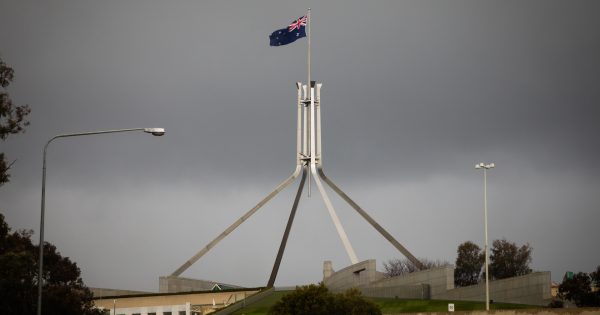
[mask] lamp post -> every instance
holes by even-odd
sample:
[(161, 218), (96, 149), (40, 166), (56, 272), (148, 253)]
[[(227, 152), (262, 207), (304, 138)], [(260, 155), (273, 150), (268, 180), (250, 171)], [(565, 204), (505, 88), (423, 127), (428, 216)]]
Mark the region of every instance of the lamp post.
[(486, 311), (489, 311), (489, 303), (490, 299), (489, 294), (489, 272), (488, 265), (489, 265), (488, 261), (489, 257), (488, 238), (487, 210), (487, 170), (491, 169), (495, 167), (494, 163), (487, 164), (483, 163), (475, 164), (475, 169), (483, 169), (484, 173), (484, 209), (485, 243), (485, 272), (486, 280), (485, 278), (486, 298)]
[(41, 206), (40, 232), (39, 251), (39, 260), (38, 283), (38, 294), (37, 315), (41, 315), (42, 305), (43, 270), (43, 259), (44, 237), (45, 198), (46, 167), (46, 154), (48, 145), (54, 140), (58, 138), (62, 138), (80, 136), (113, 133), (140, 131), (151, 134), (155, 136), (161, 136), (165, 134), (165, 130), (162, 128), (133, 128), (129, 129), (122, 129), (98, 131), (64, 134), (57, 135), (50, 139), (45, 145), (43, 151), (43, 166), (42, 183)]

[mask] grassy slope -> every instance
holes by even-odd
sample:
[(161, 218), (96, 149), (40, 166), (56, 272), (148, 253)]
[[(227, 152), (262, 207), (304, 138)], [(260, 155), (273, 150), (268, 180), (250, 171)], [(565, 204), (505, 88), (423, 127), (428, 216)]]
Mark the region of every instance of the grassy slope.
[(278, 301), (286, 294), (287, 294), (293, 291), (276, 291), (271, 295), (263, 299), (256, 302), (243, 309), (237, 311), (232, 314), (235, 315), (239, 315), (243, 314), (248, 315), (258, 315), (267, 314), (270, 307)]
[[(448, 312), (448, 303), (453, 303), (456, 311), (485, 310), (485, 302), (455, 301), (431, 300), (409, 300), (386, 298), (369, 298), (381, 307), (382, 314), (414, 312)], [(490, 304), (490, 309), (511, 309), (538, 308), (535, 306), (516, 304), (498, 303)]]
[[(485, 309), (485, 303), (481, 302), (453, 301), (427, 300), (408, 300), (388, 298), (368, 298), (376, 303), (381, 309), (383, 314), (387, 314), (411, 312), (446, 312), (448, 309), (448, 303), (454, 303), (456, 311), (481, 310)], [(266, 315), (269, 308), (283, 296), (292, 291), (279, 291), (270, 296), (234, 313), (236, 315)], [(516, 304), (494, 303), (490, 305), (490, 309), (509, 309), (538, 308), (535, 306), (524, 305)]]

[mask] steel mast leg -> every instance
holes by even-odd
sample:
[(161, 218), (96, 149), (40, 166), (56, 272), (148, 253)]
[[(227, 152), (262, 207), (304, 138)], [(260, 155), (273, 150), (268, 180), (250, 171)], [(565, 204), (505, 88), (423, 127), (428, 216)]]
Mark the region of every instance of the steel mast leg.
[[(315, 81), (309, 82), (310, 96), (310, 166), (312, 175), (325, 204), (331, 218), (352, 264), (358, 263), (358, 259), (355, 252), (341, 223), (329, 198), (317, 174), (317, 143), (316, 143), (318, 130), (319, 126), (316, 126), (315, 93), (315, 87), (314, 89)], [(318, 84), (316, 89), (320, 90), (322, 84)]]
[(277, 276), (280, 265), (285, 249), (286, 245), (296, 213), (300, 198), (301, 197), (307, 173), (306, 167), (303, 167), (303, 170), (301, 180), (297, 192), (290, 214), (280, 246), (277, 255), (267, 286), (269, 288), (273, 287), (275, 280)]
[(321, 182), (316, 172), (316, 166), (311, 164), (311, 170), (313, 174), (313, 177), (322, 196), (324, 202), (341, 240), (348, 255), (352, 264), (355, 264), (359, 262), (355, 252), (341, 223), (330, 200), (327, 195)]
[[(413, 263), (418, 269), (423, 269), (423, 264), (402, 245), (389, 233), (370, 216), (347, 195), (339, 188), (328, 178), (325, 175), (321, 167), (318, 167), (318, 173), (321, 178), (343, 199), (349, 204), (368, 222), (397, 249)], [(315, 177), (316, 180), (316, 174)]]
[(265, 204), (297, 178), (303, 166), (298, 164), (293, 174), (281, 183), (268, 195), (255, 206), (246, 213), (202, 249), (169, 276), (178, 276), (186, 270), (203, 256), (219, 242), (234, 230), (252, 215)]

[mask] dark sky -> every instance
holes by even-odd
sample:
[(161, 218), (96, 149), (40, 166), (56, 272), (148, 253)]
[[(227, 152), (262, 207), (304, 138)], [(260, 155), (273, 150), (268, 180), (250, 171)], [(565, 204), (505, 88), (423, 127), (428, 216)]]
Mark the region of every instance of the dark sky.
[[(600, 141), (600, 25), (598, 1), (286, 1), (58, 1), (0, 0), (0, 56), (17, 71), (9, 92), (16, 103), (32, 106), (31, 125), (25, 134), (12, 136), (0, 146), (14, 163), (11, 182), (0, 189), (0, 209), (12, 227), (39, 230), (42, 148), (47, 140), (59, 133), (138, 127), (164, 127), (168, 133), (160, 139), (139, 133), (92, 136), (56, 140), (48, 150), (46, 239), (79, 264), (88, 286), (158, 291), (158, 276), (169, 274), (254, 205), (292, 172), (295, 165), (295, 81), (306, 81), (306, 38), (284, 47), (268, 47), (268, 35), (312, 8), (312, 78), (322, 83), (323, 151), (325, 172), (416, 256), (455, 262), (457, 246), (468, 239), (483, 246), (483, 172), (473, 169), (477, 162), (495, 162), (497, 167), (488, 173), (489, 240), (502, 239), (533, 246), (533, 270), (549, 270), (556, 281), (568, 270), (591, 272), (600, 262), (598, 223), (600, 219)], [(182, 275), (255, 287), (266, 284), (296, 189), (294, 183)], [(312, 198), (302, 198), (276, 285), (294, 285), (320, 281), (323, 260), (332, 260), (336, 270), (350, 263), (314, 184)], [(330, 190), (329, 194), (360, 259), (383, 261), (402, 256)]]

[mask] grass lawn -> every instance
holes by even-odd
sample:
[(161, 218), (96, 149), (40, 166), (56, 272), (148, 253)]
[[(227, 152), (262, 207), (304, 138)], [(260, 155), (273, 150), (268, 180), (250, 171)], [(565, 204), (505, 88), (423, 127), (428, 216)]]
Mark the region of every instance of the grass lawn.
[[(448, 303), (453, 303), (456, 311), (485, 310), (485, 302), (455, 301), (431, 300), (410, 300), (387, 298), (367, 298), (369, 299), (377, 304), (381, 309), (383, 314), (422, 312), (448, 312)], [(520, 304), (494, 303), (489, 305), (491, 310), (504, 309), (513, 309), (538, 308), (540, 307)]]
[[(455, 307), (455, 311), (484, 310), (486, 306), (484, 302), (453, 301), (431, 300), (411, 300), (388, 298), (367, 298), (377, 304), (381, 309), (383, 314), (405, 313), (418, 312), (447, 312), (448, 308), (448, 303), (454, 303)], [(266, 315), (270, 307), (275, 303), (280, 300), (282, 296), (293, 291), (277, 291), (270, 296), (233, 313), (236, 315)], [(517, 304), (494, 303), (490, 305), (490, 309), (512, 309), (535, 308), (540, 308), (536, 306)]]
[(267, 314), (270, 307), (278, 301), (286, 294), (293, 292), (294, 291), (276, 291), (271, 295), (250, 305), (247, 307), (232, 313), (234, 315), (243, 315), (241, 314), (250, 315), (256, 315)]

